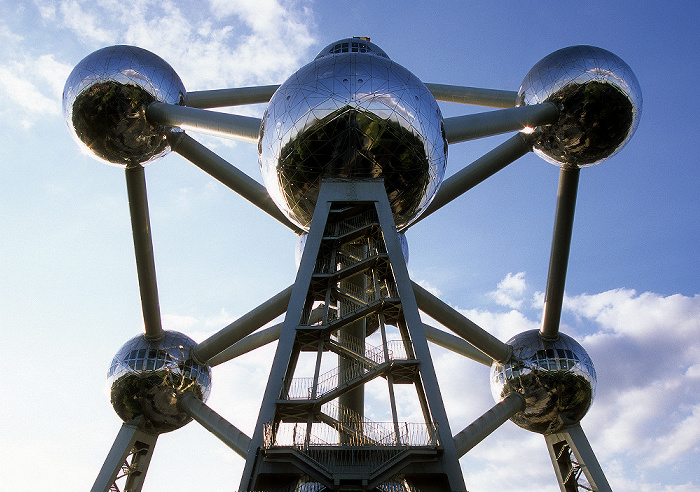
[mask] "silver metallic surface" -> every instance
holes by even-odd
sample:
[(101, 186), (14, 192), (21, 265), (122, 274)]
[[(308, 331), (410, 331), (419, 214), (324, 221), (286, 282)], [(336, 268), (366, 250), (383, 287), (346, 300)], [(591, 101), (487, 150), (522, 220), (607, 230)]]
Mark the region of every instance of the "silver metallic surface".
[(259, 160), (264, 183), (273, 200), (290, 219), (308, 231), (322, 178), (383, 178), (397, 227), (403, 227), (416, 218), (429, 204), (444, 176), (447, 152), (442, 114), (433, 96), (420, 80), (403, 67), (393, 62), (376, 46), (358, 38), (337, 42), (322, 51), (316, 59), (292, 75), (274, 94), (263, 117), (259, 143)]
[(595, 395), (596, 376), (592, 361), (580, 344), (570, 337), (560, 333), (557, 341), (546, 341), (541, 338), (538, 330), (530, 330), (517, 335), (507, 342), (513, 349), (512, 359), (505, 363), (494, 362), (491, 368), (490, 381), (492, 395), (495, 401), (499, 402), (513, 392), (519, 392), (525, 399), (525, 409), (513, 416), (511, 420), (521, 427), (537, 433), (548, 434), (560, 431), (579, 422), (589, 409)]
[(629, 140), (638, 126), (642, 105), (642, 95), (636, 76), (625, 62), (611, 52), (592, 46), (571, 46), (557, 51), (545, 57), (532, 68), (525, 78), (518, 92), (518, 106), (536, 104), (548, 101), (557, 104), (561, 110), (559, 121), (551, 125), (539, 127), (540, 134), (533, 150), (544, 159), (557, 165), (567, 164), (581, 167), (599, 163), (617, 153)]
[(133, 338), (126, 343), (113, 358), (108, 374), (111, 402), (117, 414), (126, 422), (143, 414), (144, 420), (144, 428), (150, 432), (159, 433), (171, 431), (183, 426), (191, 420), (189, 416), (177, 408), (177, 396), (189, 391), (200, 400), (207, 401), (211, 388), (211, 367), (195, 362), (192, 357), (192, 348), (196, 345), (194, 341), (185, 335), (172, 331), (165, 331), (163, 337), (157, 340), (147, 340), (143, 334)]
[(154, 125), (146, 119), (146, 110), (149, 104), (156, 102), (180, 105), (184, 103), (186, 93), (183, 83), (170, 65), (153, 53), (133, 46), (117, 45), (95, 51), (78, 63), (66, 81), (63, 94), (63, 106), (64, 116), (73, 135), (79, 143), (88, 149), (99, 159), (113, 164), (124, 165), (149, 162), (166, 154), (170, 149), (166, 136), (168, 128), (161, 125)]

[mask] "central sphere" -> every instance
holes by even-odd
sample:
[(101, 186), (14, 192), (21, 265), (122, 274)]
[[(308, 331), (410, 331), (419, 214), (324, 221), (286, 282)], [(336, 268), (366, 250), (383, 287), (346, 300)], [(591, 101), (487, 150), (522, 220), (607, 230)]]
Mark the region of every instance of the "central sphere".
[(433, 96), (422, 82), (405, 68), (390, 60), (379, 47), (362, 38), (349, 38), (329, 45), (310, 63), (303, 67), (282, 84), (271, 99), (262, 120), (259, 143), (259, 161), (265, 186), (276, 204), (290, 219), (304, 230), (308, 230), (323, 177), (355, 179), (383, 178), (396, 226), (402, 228), (409, 224), (428, 206), (444, 176), (447, 152), (442, 114)]
[(159, 340), (149, 340), (142, 334), (128, 341), (118, 352), (113, 359), (108, 374), (112, 405), (119, 417), (126, 422), (143, 415), (143, 425), (146, 430), (156, 433), (168, 432), (181, 427), (190, 421), (191, 417), (177, 409), (177, 399), (183, 392), (190, 392), (204, 402), (208, 398), (211, 388), (211, 370), (209, 366), (197, 363), (193, 358), (191, 352), (196, 343), (186, 335), (173, 331), (166, 331)]
[(525, 400), (526, 408), (514, 415), (511, 420), (519, 426), (533, 432), (545, 434), (555, 433), (580, 421), (589, 409), (595, 394), (596, 376), (592, 362), (583, 347), (571, 337), (560, 333), (557, 341), (550, 341), (540, 338), (538, 330), (532, 330), (517, 335), (507, 342), (513, 348), (513, 355), (507, 363), (494, 362), (491, 368), (491, 390), (495, 401), (499, 402), (513, 392), (521, 393)]

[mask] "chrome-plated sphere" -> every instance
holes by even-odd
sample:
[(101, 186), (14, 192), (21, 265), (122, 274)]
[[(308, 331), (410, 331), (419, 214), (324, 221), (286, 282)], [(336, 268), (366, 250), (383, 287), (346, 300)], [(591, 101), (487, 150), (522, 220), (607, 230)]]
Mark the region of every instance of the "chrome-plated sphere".
[(295, 223), (308, 231), (322, 178), (346, 178), (350, 179), (383, 178), (397, 227), (404, 227), (416, 218), (430, 203), (444, 176), (447, 152), (442, 114), (434, 98), (422, 82), (406, 69), (391, 60), (375, 45), (361, 38), (353, 38), (339, 41), (322, 50), (315, 60), (299, 70), (283, 83), (271, 99), (262, 120), (259, 143), (259, 161), (265, 186), (278, 207)]
[(195, 342), (185, 335), (172, 331), (165, 331), (163, 337), (157, 340), (149, 340), (142, 334), (128, 341), (113, 358), (108, 374), (112, 405), (116, 412), (125, 422), (142, 415), (144, 427), (151, 432), (164, 433), (180, 428), (192, 419), (177, 408), (177, 397), (185, 392), (190, 392), (203, 401), (207, 401), (211, 388), (211, 367), (196, 362), (191, 355)]
[(153, 160), (166, 154), (170, 149), (166, 136), (168, 128), (150, 123), (146, 118), (146, 110), (149, 104), (156, 102), (183, 105), (186, 92), (182, 81), (169, 64), (155, 54), (138, 47), (119, 45), (97, 50), (78, 63), (66, 81), (63, 94), (63, 109), (66, 122), (78, 143), (88, 149), (100, 160), (119, 165), (142, 164)]
[(571, 46), (557, 51), (545, 57), (530, 70), (519, 89), (517, 106), (551, 102), (559, 106), (560, 114), (558, 121), (550, 125), (538, 127), (538, 137), (533, 149), (539, 156), (556, 165), (571, 165), (581, 167), (597, 164), (617, 153), (629, 140), (637, 128), (642, 108), (642, 95), (636, 76), (625, 62), (611, 52), (592, 46)]
[(515, 336), (507, 342), (513, 349), (513, 357), (505, 364), (494, 362), (491, 368), (490, 383), (493, 398), (497, 403), (513, 392), (519, 393), (525, 398), (526, 408), (510, 419), (519, 426), (531, 431), (544, 434), (555, 433), (580, 421), (589, 409), (595, 396), (596, 376), (592, 361), (581, 345), (572, 338), (561, 333), (556, 341), (547, 341), (541, 338), (538, 330), (531, 330)]

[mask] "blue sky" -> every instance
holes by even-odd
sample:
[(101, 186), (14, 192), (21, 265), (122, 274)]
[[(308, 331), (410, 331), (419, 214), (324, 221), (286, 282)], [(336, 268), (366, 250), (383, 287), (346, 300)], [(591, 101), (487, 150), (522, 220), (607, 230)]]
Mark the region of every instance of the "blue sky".
[[(102, 164), (81, 153), (68, 134), (60, 109), (61, 89), (72, 67), (90, 52), (111, 44), (134, 44), (158, 53), (176, 69), (189, 91), (281, 82), (331, 41), (348, 36), (369, 36), (393, 59), (427, 82), (516, 90), (535, 62), (557, 49), (576, 44), (594, 44), (618, 54), (636, 72), (644, 97), (641, 124), (629, 145), (609, 161), (582, 171), (561, 330), (577, 338), (592, 356), (598, 375), (597, 399), (582, 424), (615, 491), (700, 491), (700, 315), (697, 135), (696, 87), (700, 72), (696, 30), (700, 8), (695, 1), (647, 2), (633, 6), (628, 2), (465, 2), (287, 2), (279, 0), (184, 2), (67, 0), (0, 3), (0, 172), (0, 327), (4, 344), (1, 371), (0, 437), (4, 445), (0, 462), (3, 491), (84, 490), (90, 487), (121, 424), (109, 403), (105, 380), (107, 366), (120, 346), (140, 331), (142, 324), (123, 171)], [(146, 167), (163, 325), (202, 340), (293, 282), (295, 235), (175, 154)], [(502, 340), (540, 324), (559, 170), (531, 153), (409, 230), (410, 275)], [(229, 490), (236, 489), (244, 461), (195, 423), (159, 438), (144, 490)], [(508, 422), (461, 460), (468, 490), (558, 490), (543, 439)], [(215, 368), (210, 406), (251, 435), (274, 345)], [(486, 368), (436, 348), (433, 353), (453, 432), (461, 430), (492, 405)], [(193, 135), (254, 178), (260, 181), (255, 145)], [(502, 136), (450, 146), (447, 174), (454, 173), (508, 137)], [(441, 105), (446, 116), (484, 110), (465, 106)], [(261, 116), (263, 107), (250, 107), (244, 113)]]

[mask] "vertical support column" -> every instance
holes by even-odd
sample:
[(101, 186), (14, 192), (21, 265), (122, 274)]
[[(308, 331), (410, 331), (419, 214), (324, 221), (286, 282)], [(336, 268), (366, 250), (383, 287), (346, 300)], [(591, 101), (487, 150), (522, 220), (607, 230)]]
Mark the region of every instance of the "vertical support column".
[(153, 452), (157, 436), (142, 431), (138, 426), (139, 420), (135, 420), (128, 423), (123, 424), (94, 483), (91, 492), (108, 492), (114, 489), (116, 482), (121, 479), (125, 479), (124, 492), (139, 492), (142, 488), (145, 477)]
[(580, 425), (576, 424), (559, 433), (546, 435), (545, 438), (560, 488), (562, 492), (579, 492), (579, 477), (582, 472), (594, 492), (613, 492), (589, 443)]
[(560, 171), (554, 229), (553, 233), (549, 268), (546, 288), (543, 321), (540, 334), (544, 339), (556, 339), (558, 335), (564, 292), (573, 225), (576, 200), (580, 171), (578, 167), (563, 166)]
[(127, 166), (125, 171), (135, 253), (138, 278), (145, 329), (146, 339), (159, 339), (162, 335), (162, 329), (153, 250), (148, 205), (144, 169), (141, 164)]

